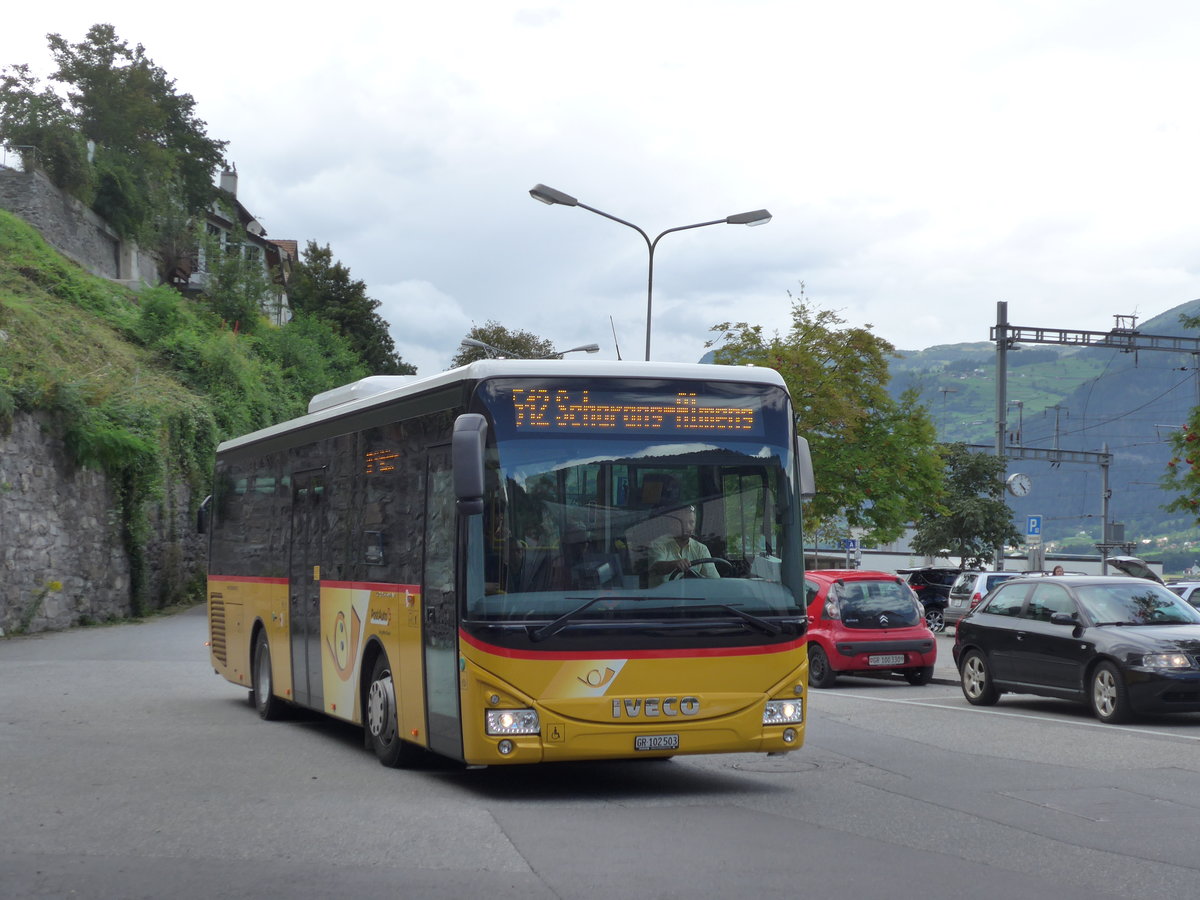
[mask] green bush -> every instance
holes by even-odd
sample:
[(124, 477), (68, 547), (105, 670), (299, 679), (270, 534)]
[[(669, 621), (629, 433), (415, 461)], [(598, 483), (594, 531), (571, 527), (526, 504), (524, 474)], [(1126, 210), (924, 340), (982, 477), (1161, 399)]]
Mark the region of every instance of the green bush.
[(139, 295), (139, 312), (135, 333), (138, 339), (148, 347), (152, 347), (182, 328), (187, 317), (183, 306), (185, 302), (175, 290), (163, 284), (143, 291)]

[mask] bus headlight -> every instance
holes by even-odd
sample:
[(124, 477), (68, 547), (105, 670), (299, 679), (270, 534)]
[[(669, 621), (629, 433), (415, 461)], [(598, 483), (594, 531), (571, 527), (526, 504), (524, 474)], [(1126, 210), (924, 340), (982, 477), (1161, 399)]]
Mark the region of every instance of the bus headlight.
[(763, 725), (777, 725), (799, 723), (803, 723), (803, 698), (785, 700), (770, 700), (765, 704), (763, 719)]
[(537, 711), (533, 709), (486, 710), (486, 734), (491, 735), (519, 735), (538, 734), (540, 730), (540, 723)]

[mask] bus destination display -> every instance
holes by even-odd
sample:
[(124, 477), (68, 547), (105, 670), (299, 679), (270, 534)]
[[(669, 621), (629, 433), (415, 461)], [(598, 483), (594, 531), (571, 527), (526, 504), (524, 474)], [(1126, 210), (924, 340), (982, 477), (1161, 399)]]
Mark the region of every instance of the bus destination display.
[(648, 397), (632, 402), (626, 399), (596, 398), (586, 389), (512, 388), (513, 418), (512, 423), (518, 433), (543, 433), (557, 431), (616, 433), (661, 433), (666, 434), (729, 433), (746, 435), (759, 433), (761, 425), (757, 399), (740, 398), (733, 402), (725, 398), (708, 402), (693, 392), (682, 392), (664, 397)]

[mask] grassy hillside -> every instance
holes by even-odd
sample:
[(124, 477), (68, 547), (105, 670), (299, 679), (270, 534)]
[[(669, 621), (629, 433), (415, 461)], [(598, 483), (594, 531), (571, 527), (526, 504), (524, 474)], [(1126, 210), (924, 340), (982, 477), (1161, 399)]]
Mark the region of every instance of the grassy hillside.
[(137, 295), (104, 279), (91, 276), (53, 250), (23, 221), (0, 209), (0, 430), (6, 430), (17, 411), (44, 413), (77, 465), (104, 470), (117, 493), (127, 552), (133, 567), (133, 609), (139, 613), (158, 599), (146, 596), (144, 547), (148, 536), (150, 506), (162, 496), (163, 484), (187, 481), (194, 499), (207, 495), (213, 452), (218, 441), (302, 413), (310, 395), (365, 373), (326, 367), (327, 351), (303, 322), (281, 328), (259, 328), (255, 336), (233, 333), (202, 302), (185, 299), (167, 287), (148, 288)]

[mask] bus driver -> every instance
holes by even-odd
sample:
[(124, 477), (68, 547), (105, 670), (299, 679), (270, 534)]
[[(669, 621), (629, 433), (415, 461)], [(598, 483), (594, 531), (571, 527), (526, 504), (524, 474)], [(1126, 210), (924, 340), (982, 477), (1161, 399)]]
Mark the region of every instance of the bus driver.
[(664, 534), (649, 544), (649, 570), (651, 587), (660, 584), (671, 574), (677, 572), (682, 576), (713, 578), (720, 577), (712, 561), (693, 566), (692, 561), (712, 558), (709, 548), (694, 538), (697, 517), (695, 507), (689, 506), (666, 517), (675, 523), (671, 533)]

